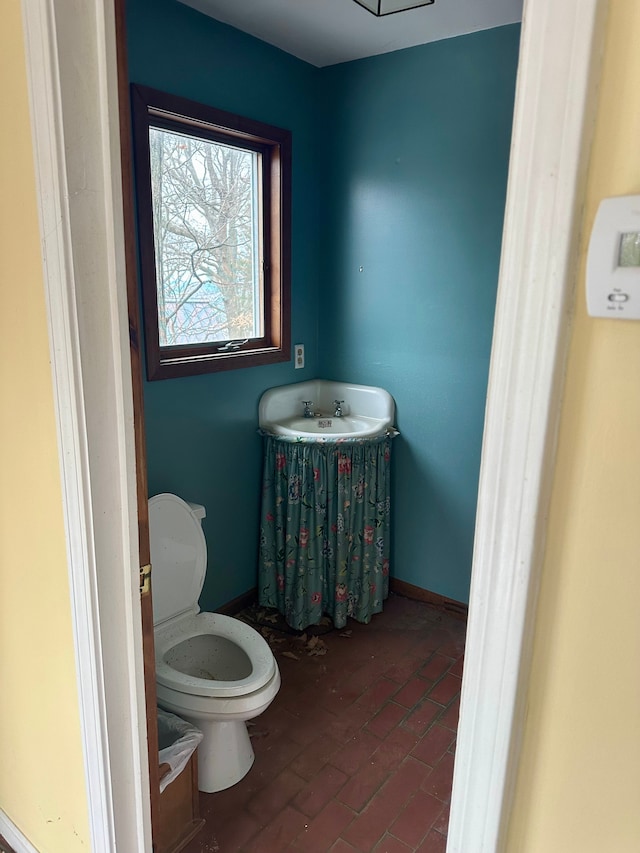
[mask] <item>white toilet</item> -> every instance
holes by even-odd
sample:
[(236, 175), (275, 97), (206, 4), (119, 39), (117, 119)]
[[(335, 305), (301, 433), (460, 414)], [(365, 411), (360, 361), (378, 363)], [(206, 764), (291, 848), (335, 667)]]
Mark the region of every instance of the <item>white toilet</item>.
[(205, 792), (221, 791), (240, 781), (253, 765), (254, 754), (245, 722), (265, 711), (280, 689), (280, 676), (277, 664), (269, 646), (260, 634), (239, 620), (216, 613), (200, 612), (198, 601), (206, 573), (207, 549), (201, 522), (205, 515), (204, 507), (186, 502), (177, 496), (165, 493), (149, 499), (149, 512), (157, 692), (158, 705), (195, 725), (205, 734), (198, 753), (199, 789)]

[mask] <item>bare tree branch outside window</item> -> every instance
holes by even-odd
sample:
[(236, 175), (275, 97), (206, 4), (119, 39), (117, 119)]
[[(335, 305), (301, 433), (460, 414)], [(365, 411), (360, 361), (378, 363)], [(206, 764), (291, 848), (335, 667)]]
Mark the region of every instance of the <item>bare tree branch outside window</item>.
[(149, 138), (160, 346), (168, 346), (258, 337), (262, 334), (258, 307), (260, 303), (259, 246), (259, 221), (256, 189), (260, 155), (253, 151), (155, 127), (149, 127)]

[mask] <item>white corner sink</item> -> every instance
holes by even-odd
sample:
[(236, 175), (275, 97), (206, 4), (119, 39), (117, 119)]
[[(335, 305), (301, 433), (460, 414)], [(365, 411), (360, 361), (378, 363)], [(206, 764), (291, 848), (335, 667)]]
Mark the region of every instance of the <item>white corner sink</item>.
[[(274, 388), (263, 393), (259, 406), (259, 425), (265, 432), (291, 438), (330, 440), (368, 438), (382, 435), (393, 425), (395, 417), (395, 404), (390, 394), (381, 388), (322, 380), (313, 380)], [(304, 417), (305, 401), (310, 401), (309, 408), (313, 413), (313, 417)], [(342, 416), (335, 416), (336, 400), (341, 401)]]

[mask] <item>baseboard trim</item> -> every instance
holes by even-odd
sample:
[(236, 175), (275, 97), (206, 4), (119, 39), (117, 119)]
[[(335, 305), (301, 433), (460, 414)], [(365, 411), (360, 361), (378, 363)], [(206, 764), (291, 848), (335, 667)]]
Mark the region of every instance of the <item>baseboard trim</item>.
[(468, 615), (468, 605), (446, 597), (414, 585), (396, 578), (390, 578), (390, 591), (395, 594), (411, 599), (427, 603), (455, 616), (466, 620)]
[[(389, 590), (393, 593), (411, 599), (427, 603), (465, 620), (468, 614), (468, 605), (395, 578), (390, 578)], [(234, 615), (257, 600), (257, 588), (256, 586), (216, 609), (216, 612), (225, 615)]]
[(239, 612), (247, 606), (257, 601), (257, 587), (255, 587), (235, 598), (227, 603), (216, 609), (216, 612), (225, 615), (234, 615)]
[[(0, 809), (0, 835), (10, 847), (10, 853), (38, 853), (37, 849), (28, 840), (15, 825), (2, 809)], [(6, 849), (4, 845), (0, 844), (0, 850), (3, 851)]]

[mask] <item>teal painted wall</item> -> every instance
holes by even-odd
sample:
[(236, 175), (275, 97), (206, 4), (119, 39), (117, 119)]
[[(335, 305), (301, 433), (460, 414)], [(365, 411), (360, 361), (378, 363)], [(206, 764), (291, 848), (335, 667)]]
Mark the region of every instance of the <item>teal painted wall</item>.
[(211, 557), (201, 605), (210, 610), (255, 586), (261, 447), (256, 431), (258, 398), (266, 388), (319, 376), (385, 386), (396, 398), (401, 436), (395, 444), (393, 574), (401, 579), (461, 601), (467, 601), (485, 396), (498, 267), (519, 34), (517, 25), (320, 70), (171, 0), (128, 0), (129, 71), (131, 80), (293, 130), (293, 180), (292, 337), (306, 344), (306, 369), (294, 371), (293, 363), (145, 384), (149, 492), (171, 491), (208, 507), (204, 526)]
[(306, 368), (294, 371), (292, 363), (236, 370), (211, 375), (145, 383), (145, 413), (149, 490), (151, 495), (166, 490), (206, 506), (208, 515), (203, 525), (209, 548), (209, 565), (201, 602), (206, 609), (214, 609), (255, 586), (262, 443), (257, 433), (258, 400), (265, 389), (314, 377), (318, 374), (317, 339), (320, 240), (319, 227), (321, 183), (317, 168), (316, 140), (318, 69), (172, 0), (129, 0), (127, 8), (129, 78), (133, 81), (292, 130), (293, 138), (292, 211), (293, 217), (292, 274), (292, 342), (305, 342)]
[(329, 246), (321, 299), (321, 370), (331, 378), (384, 387), (395, 397), (400, 438), (394, 443), (394, 526), (392, 574), (410, 583), (460, 601), (468, 601), (482, 433), (502, 231), (520, 27), (516, 24), (325, 69), (325, 95), (336, 107), (328, 161), (332, 167), (330, 217), (324, 243)]

